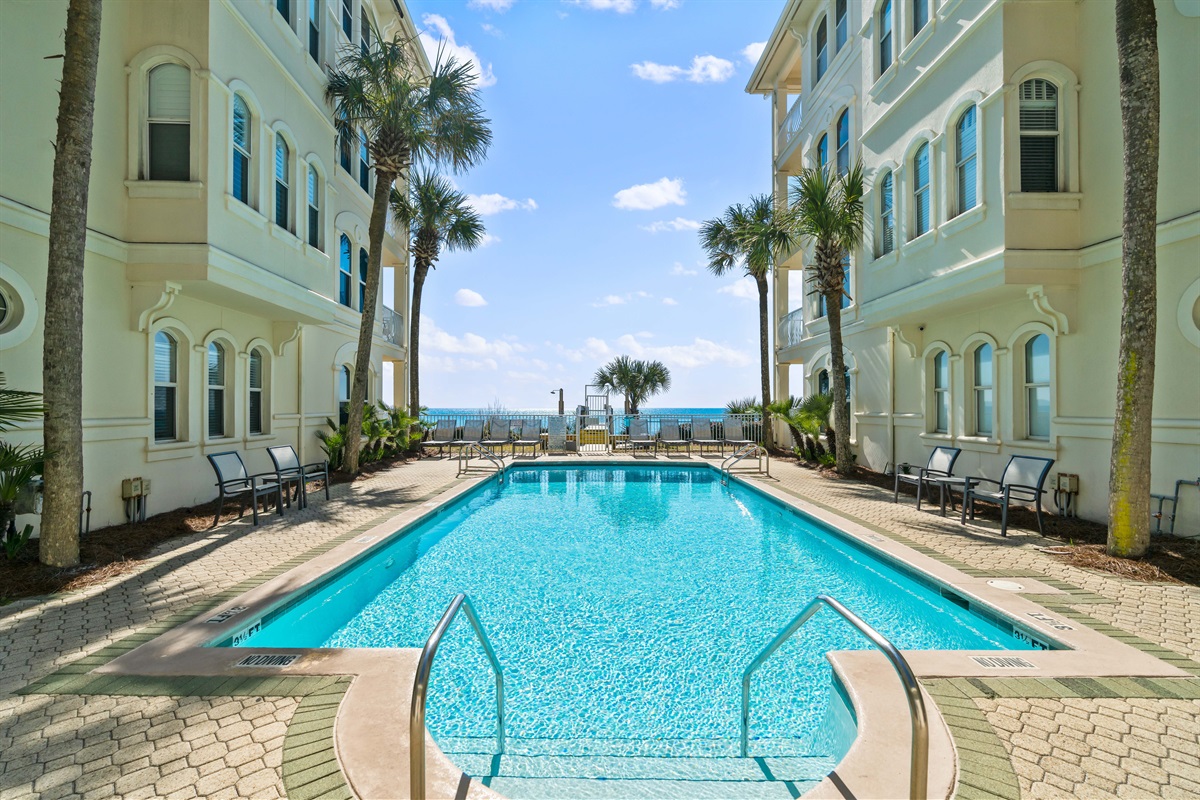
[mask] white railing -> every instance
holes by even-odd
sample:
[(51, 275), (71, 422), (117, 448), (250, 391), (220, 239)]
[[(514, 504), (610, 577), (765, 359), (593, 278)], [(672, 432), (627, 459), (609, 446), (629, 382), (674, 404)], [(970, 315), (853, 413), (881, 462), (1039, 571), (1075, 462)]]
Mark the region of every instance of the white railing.
[(384, 304), (381, 322), (381, 336), (384, 340), (401, 347), (403, 343), (403, 318), (399, 313)]
[(777, 134), (777, 154), (781, 155), (796, 137), (802, 125), (802, 98), (798, 95), (794, 100)]
[(793, 347), (800, 343), (804, 336), (803, 309), (795, 309), (783, 317), (779, 323), (777, 335), (777, 345), (780, 349)]

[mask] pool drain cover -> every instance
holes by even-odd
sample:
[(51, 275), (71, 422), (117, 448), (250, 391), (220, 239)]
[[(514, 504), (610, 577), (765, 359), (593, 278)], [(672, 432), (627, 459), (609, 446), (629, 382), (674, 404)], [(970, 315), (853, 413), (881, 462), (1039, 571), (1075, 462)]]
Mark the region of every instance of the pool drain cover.
[(1025, 589), (1023, 584), (1008, 580), (996, 579), (987, 580), (987, 585), (1000, 589), (1010, 591), (1021, 591)]
[(1021, 657), (1009, 656), (996, 657), (994, 656), (971, 656), (971, 659), (982, 666), (992, 668), (1023, 669), (1037, 669), (1036, 665)]
[(285, 667), (289, 666), (299, 659), (299, 655), (254, 654), (245, 657), (234, 666), (239, 667)]

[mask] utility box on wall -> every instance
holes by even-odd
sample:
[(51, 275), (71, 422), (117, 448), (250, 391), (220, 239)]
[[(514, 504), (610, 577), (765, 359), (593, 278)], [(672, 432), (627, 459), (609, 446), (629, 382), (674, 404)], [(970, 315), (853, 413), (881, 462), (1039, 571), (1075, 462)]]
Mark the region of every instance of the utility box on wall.
[(1057, 481), (1056, 486), (1057, 491), (1069, 493), (1078, 493), (1079, 489), (1079, 477), (1077, 474), (1063, 473), (1058, 473), (1056, 477)]

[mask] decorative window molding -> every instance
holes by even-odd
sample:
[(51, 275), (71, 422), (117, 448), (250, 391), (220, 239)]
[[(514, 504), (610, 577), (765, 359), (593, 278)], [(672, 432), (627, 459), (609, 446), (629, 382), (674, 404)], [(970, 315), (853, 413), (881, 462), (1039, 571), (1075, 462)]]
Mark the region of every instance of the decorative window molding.
[(147, 403), (152, 424), (149, 431), (150, 447), (164, 446), (173, 447), (192, 443), (189, 395), (191, 383), (191, 352), (194, 339), (184, 325), (176, 319), (164, 317), (153, 322), (147, 332), (149, 374)]
[[(130, 196), (198, 197), (202, 182), (200, 135), (205, 128), (204, 113), (207, 70), (202, 70), (197, 59), (185, 50), (171, 45), (157, 45), (139, 52), (126, 67), (128, 101), (127, 182), (158, 182), (165, 194), (138, 195), (130, 186)], [(182, 72), (173, 68), (186, 69), (186, 78)], [(155, 162), (150, 164), (153, 149)], [(177, 130), (186, 126), (186, 133)]]
[(353, 308), (353, 291), (352, 255), (353, 249), (350, 238), (343, 232), (339, 238), (339, 246), (337, 299), (340, 304), (348, 308)]
[[(1017, 190), (1009, 194), (1009, 206), (1015, 208), (1078, 208), (1078, 198), (1069, 197), (1080, 193), (1078, 132), (1079, 122), (1078, 95), (1081, 88), (1073, 71), (1060, 63), (1049, 61), (1033, 61), (1015, 70), (1006, 85), (1004, 115), (1005, 121), (1005, 152), (1012, 154), (1005, 162), (1005, 184)], [(1054, 138), (1053, 150), (1042, 147), (1043, 155), (1054, 158), (1053, 190), (1026, 191), (1022, 183), (1022, 161), (1033, 157), (1037, 153), (1026, 153), (1027, 158), (1022, 158), (1022, 141), (1028, 139), (1027, 149), (1038, 144), (1032, 140)], [(1052, 120), (1045, 90), (1047, 86), (1053, 87), (1054, 107)], [(1027, 97), (1025, 118), (1022, 122), (1022, 95)], [(1024, 202), (1013, 198), (1015, 194), (1025, 195)], [(1057, 193), (1066, 194), (1068, 198), (1054, 198)]]
[(1050, 327), (1040, 321), (1021, 325), (1013, 334), (1008, 343), (1008, 352), (1011, 357), (1011, 436), (1003, 437), (1011, 441), (1032, 442), (1032, 446), (1055, 446), (1056, 436), (1053, 422), (1057, 415), (1056, 374), (1057, 338)]
[(247, 437), (271, 435), (271, 382), (272, 362), (270, 345), (262, 339), (252, 340), (242, 355), (247, 361), (246, 379), (247, 383)]
[(36, 295), (32, 287), (23, 276), (6, 264), (0, 262), (0, 305), (3, 309), (0, 313), (0, 350), (12, 349), (28, 340), (36, 328), (39, 317), (39, 306)]

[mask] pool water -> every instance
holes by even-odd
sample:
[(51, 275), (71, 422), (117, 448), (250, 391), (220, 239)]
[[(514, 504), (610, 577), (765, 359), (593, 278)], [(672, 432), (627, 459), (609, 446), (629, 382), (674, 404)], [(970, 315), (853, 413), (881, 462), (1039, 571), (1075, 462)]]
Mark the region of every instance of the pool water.
[[(979, 615), (941, 596), (936, 589), (791, 509), (733, 480), (727, 488), (708, 466), (511, 468), (503, 484), (492, 481), (263, 622), (257, 632), (237, 643), (246, 647), (421, 647), (455, 593), (469, 594), (504, 668), (509, 753), (600, 757), (732, 757), (738, 753), (741, 672), (782, 627), (819, 592), (839, 600), (903, 649), (1029, 649), (1004, 623)], [(853, 719), (834, 687), (826, 652), (870, 646), (850, 625), (824, 608), (757, 672), (752, 689), (750, 755), (817, 759), (826, 771), (845, 753), (854, 736)], [(432, 735), (449, 754), (490, 753), (495, 728), (494, 679), (466, 620), (457, 620), (437, 653), (426, 720)]]

